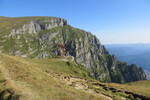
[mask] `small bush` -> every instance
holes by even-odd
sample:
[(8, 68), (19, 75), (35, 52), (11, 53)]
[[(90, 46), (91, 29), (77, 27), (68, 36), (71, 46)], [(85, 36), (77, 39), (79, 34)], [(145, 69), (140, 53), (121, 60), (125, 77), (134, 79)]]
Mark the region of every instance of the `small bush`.
[(66, 62), (66, 63), (69, 67), (71, 65), (69, 61)]

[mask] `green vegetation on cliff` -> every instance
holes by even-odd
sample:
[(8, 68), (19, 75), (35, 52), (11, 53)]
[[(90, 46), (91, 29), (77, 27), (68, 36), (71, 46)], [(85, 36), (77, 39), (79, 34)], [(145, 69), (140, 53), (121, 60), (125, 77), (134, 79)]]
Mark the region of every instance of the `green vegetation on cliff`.
[(59, 55), (59, 51), (57, 45), (57, 44), (61, 44), (65, 46), (66, 49), (65, 56), (73, 56), (75, 60), (76, 63), (82, 65), (88, 71), (89, 71), (91, 77), (96, 79), (100, 81), (122, 83), (136, 81), (143, 80), (147, 79), (145, 73), (142, 68), (137, 67), (136, 65), (132, 65), (128, 66), (128, 65), (118, 61), (116, 57), (109, 55), (108, 51), (105, 48), (96, 37), (89, 32), (87, 32), (83, 30), (75, 28), (67, 24), (67, 22), (65, 19), (50, 17), (24, 17), (14, 18), (2, 17), (0, 20), (0, 52), (3, 53), (10, 55), (25, 57), (30, 58), (40, 58), (44, 59), (57, 57)]

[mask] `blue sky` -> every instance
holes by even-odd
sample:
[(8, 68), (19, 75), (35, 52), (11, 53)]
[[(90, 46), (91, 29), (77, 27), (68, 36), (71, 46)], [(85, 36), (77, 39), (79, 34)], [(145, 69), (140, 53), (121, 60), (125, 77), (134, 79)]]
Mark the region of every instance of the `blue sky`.
[(80, 28), (91, 32), (97, 36), (103, 44), (124, 43), (150, 43), (150, 0), (0, 0), (0, 16), (18, 17), (23, 16), (50, 16), (59, 17), (67, 19), (69, 24), (77, 28)]

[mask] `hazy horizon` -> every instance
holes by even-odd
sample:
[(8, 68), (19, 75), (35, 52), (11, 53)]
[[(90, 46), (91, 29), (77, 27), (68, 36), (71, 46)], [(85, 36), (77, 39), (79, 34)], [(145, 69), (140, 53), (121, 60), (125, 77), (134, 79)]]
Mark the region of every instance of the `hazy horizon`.
[(140, 45), (144, 44), (145, 45), (150, 45), (150, 43), (105, 43), (102, 45), (136, 45), (134, 44)]

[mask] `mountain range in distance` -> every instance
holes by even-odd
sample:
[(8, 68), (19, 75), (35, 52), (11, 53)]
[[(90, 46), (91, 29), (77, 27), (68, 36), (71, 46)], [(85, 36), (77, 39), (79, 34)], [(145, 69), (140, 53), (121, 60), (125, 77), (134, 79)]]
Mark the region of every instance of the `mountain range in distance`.
[(127, 64), (132, 64), (132, 63), (137, 65), (141, 67), (145, 70), (146, 73), (149, 73), (150, 71), (150, 43), (139, 43), (135, 44), (105, 44), (105, 46), (109, 52), (111, 54), (117, 56), (117, 57), (120, 61), (124, 61), (129, 63)]

